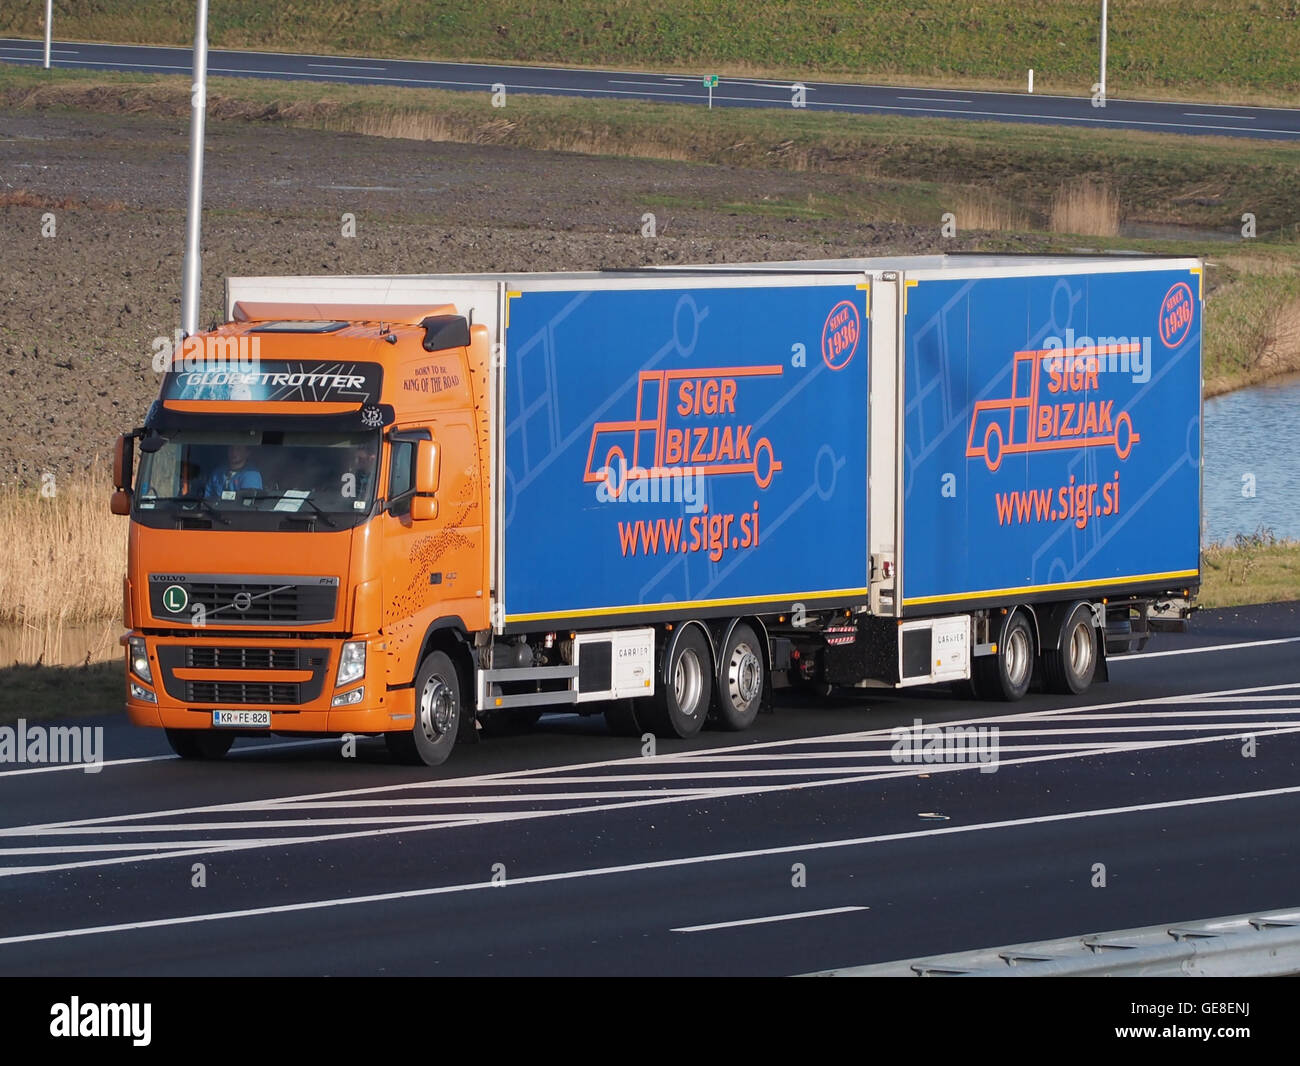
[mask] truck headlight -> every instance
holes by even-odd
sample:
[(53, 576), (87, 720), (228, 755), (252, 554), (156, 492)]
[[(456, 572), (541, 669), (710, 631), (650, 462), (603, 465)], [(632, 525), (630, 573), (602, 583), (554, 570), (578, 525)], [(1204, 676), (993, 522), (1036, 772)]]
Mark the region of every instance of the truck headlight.
[(366, 642), (361, 641), (343, 643), (336, 679), (336, 687), (340, 687), (361, 679), (365, 676), (366, 652)]
[(132, 698), (147, 702), (156, 703), (157, 701), (156, 695), (150, 690), (132, 681), (129, 686), (130, 694)]
[(361, 702), (365, 692), (364, 688), (357, 688), (345, 693), (339, 694), (334, 696), (331, 703), (331, 707), (347, 706), (356, 704)]
[(152, 684), (151, 670), (148, 657), (145, 638), (132, 636), (128, 638), (128, 655), (131, 672), (146, 682)]

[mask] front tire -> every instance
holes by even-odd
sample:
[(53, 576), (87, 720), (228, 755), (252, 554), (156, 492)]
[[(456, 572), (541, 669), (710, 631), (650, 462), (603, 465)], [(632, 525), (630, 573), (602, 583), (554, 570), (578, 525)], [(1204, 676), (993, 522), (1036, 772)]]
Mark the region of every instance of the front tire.
[(446, 761), (456, 743), (462, 709), (458, 673), (450, 657), (443, 651), (434, 651), (425, 658), (417, 672), (415, 684), (415, 708), (414, 721), (410, 731), (385, 733), (385, 740), (390, 752), (397, 761), (413, 765), (438, 766)]
[(211, 761), (223, 758), (231, 747), (235, 738), (230, 734), (207, 730), (174, 729), (169, 728), (165, 730), (167, 739), (173, 751), (182, 759)]

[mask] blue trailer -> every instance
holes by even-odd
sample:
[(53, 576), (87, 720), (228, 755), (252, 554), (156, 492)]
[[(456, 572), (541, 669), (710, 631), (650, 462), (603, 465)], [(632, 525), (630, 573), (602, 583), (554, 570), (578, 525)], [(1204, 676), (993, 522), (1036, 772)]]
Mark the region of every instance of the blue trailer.
[(1199, 586), (1202, 264), (1190, 257), (953, 255), (656, 268), (627, 272), (229, 279), (230, 314), (241, 298), (318, 306), (447, 304), (490, 335), (492, 366), (474, 406), (492, 453), (483, 506), (490, 532), (490, 631), (454, 633), (478, 717), (562, 709), (605, 714), (615, 729), (690, 736), (708, 720), (731, 730), (746, 728), (775, 687), (900, 686), (955, 682), (981, 697), (1016, 700), (1036, 681), (1052, 691), (1081, 692), (1106, 675), (1106, 655), (1138, 649), (1152, 629), (1184, 626)]

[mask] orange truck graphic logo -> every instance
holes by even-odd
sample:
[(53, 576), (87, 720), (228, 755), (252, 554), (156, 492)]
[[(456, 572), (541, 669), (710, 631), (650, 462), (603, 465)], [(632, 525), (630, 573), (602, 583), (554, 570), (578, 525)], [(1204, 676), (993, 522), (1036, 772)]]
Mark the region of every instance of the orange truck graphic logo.
[[(996, 471), (1005, 455), (1094, 447), (1112, 446), (1122, 461), (1140, 439), (1127, 412), (1113, 410), (1114, 401), (1095, 399), (1103, 356), (1130, 355), (1140, 350), (1138, 342), (1109, 345), (1017, 351), (1013, 359), (1011, 397), (1003, 399), (977, 401), (973, 409), (965, 454), (967, 458), (982, 457), (990, 471)], [(1046, 392), (1041, 388), (1046, 378)]]
[(752, 422), (737, 421), (737, 401), (741, 380), (782, 375), (783, 368), (779, 364), (770, 366), (644, 371), (638, 374), (635, 418), (627, 420), (597, 422), (593, 428), (584, 477), (586, 483), (609, 482), (612, 472), (649, 468), (657, 473), (683, 469), (697, 476), (751, 474), (759, 488), (768, 488), (774, 474), (782, 469), (768, 437), (756, 437)]

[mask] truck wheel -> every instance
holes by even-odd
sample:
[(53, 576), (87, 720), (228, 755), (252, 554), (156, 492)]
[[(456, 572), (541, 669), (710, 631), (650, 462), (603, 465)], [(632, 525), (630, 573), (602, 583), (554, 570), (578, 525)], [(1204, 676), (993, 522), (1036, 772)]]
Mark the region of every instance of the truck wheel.
[(168, 727), (165, 731), (168, 742), (174, 752), (183, 759), (202, 760), (220, 760), (230, 749), (235, 738), (231, 734), (208, 730), (173, 729)]
[(1049, 692), (1063, 694), (1079, 694), (1087, 690), (1096, 672), (1098, 642), (1091, 609), (1087, 603), (1079, 603), (1072, 610), (1060, 633), (1057, 647), (1043, 650), (1041, 657), (1044, 686)]
[(708, 643), (695, 625), (682, 630), (673, 646), (670, 660), (664, 673), (664, 682), (650, 702), (651, 729), (657, 736), (687, 738), (697, 735), (703, 725), (710, 707), (712, 688), (712, 673)]
[(415, 765), (438, 766), (445, 762), (456, 743), (461, 711), (460, 685), (455, 665), (445, 652), (435, 650), (425, 658), (416, 674), (414, 723), (410, 731), (385, 733), (385, 740), (390, 752), (398, 762)]
[(757, 716), (764, 688), (764, 661), (758, 638), (749, 624), (740, 623), (733, 629), (720, 659), (714, 703), (718, 728), (729, 731), (741, 731), (750, 727)]
[(1004, 630), (996, 655), (978, 657), (975, 661), (975, 690), (985, 699), (998, 699), (1012, 703), (1023, 697), (1027, 691), (1032, 678), (1034, 657), (1034, 641), (1031, 627), (1023, 612), (1017, 611), (1010, 618)]

